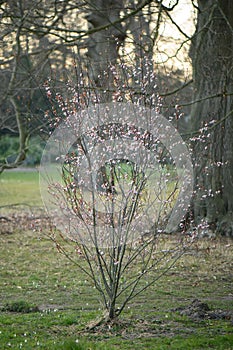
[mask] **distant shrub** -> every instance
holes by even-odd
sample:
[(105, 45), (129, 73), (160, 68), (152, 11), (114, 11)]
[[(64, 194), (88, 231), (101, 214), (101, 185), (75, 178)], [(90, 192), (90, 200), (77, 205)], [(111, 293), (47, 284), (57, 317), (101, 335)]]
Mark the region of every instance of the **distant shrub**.
[(24, 164), (29, 165), (38, 165), (40, 162), (41, 158), (46, 142), (47, 141), (42, 140), (41, 137), (37, 136), (34, 136), (30, 139), (29, 144), (29, 149), (27, 155), (27, 157), (24, 163)]
[[(14, 162), (15, 158), (16, 160), (18, 150), (19, 148), (19, 142), (18, 137), (14, 136), (4, 135), (5, 136), (1, 136), (0, 143), (0, 162), (4, 162), (5, 158), (9, 163)], [(39, 164), (43, 151), (45, 145), (45, 141), (43, 140), (38, 136), (34, 136), (30, 138), (29, 143), (29, 148), (28, 150), (26, 159), (23, 164), (33, 166)]]
[(24, 313), (37, 312), (39, 311), (38, 307), (23, 300), (19, 300), (21, 301), (16, 301), (9, 303), (8, 303), (3, 307), (3, 311), (13, 312)]
[(7, 162), (12, 162), (15, 160), (18, 148), (19, 148), (19, 144), (18, 139), (17, 137), (13, 137), (8, 135), (3, 135), (5, 136), (1, 136), (0, 141), (0, 161), (2, 162), (6, 159), (9, 161)]

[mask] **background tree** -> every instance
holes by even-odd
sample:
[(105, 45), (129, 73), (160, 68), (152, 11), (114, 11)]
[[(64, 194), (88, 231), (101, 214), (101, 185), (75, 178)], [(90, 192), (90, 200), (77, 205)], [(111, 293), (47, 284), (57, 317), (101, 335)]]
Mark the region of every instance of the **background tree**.
[(191, 53), (193, 69), (194, 89), (194, 101), (191, 112), (193, 129), (195, 136), (193, 140), (195, 175), (196, 184), (194, 202), (194, 216), (197, 223), (206, 222), (212, 229), (228, 235), (233, 235), (233, 119), (233, 15), (233, 5), (231, 1), (199, 0), (198, 5), (198, 14), (196, 31), (192, 40)]
[(77, 6), (70, 2), (59, 3), (52, 1), (45, 3), (38, 1), (32, 3), (26, 0), (21, 0), (17, 2), (13, 1), (2, 1), (0, 5), (1, 22), (0, 27), (2, 38), (0, 46), (1, 54), (0, 69), (0, 74), (4, 79), (4, 86), (2, 86), (0, 99), (2, 107), (0, 113), (1, 119), (0, 128), (1, 134), (10, 132), (10, 134), (18, 136), (18, 151), (10, 161), (7, 159), (2, 159), (0, 163), (0, 173), (5, 169), (17, 167), (25, 160), (28, 149), (28, 140), (30, 136), (38, 132), (44, 125), (45, 121), (43, 117), (46, 110), (50, 108), (45, 96), (45, 92), (43, 86), (45, 82), (52, 74), (51, 69), (53, 68), (59, 81), (58, 71), (61, 79), (65, 43), (72, 39), (72, 35), (77, 29), (78, 25), (70, 29), (68, 37), (65, 21), (65, 16), (69, 16), (70, 12), (73, 7), (78, 11)]
[[(1, 76), (4, 80), (4, 88), (1, 88), (1, 129), (5, 132), (10, 129), (18, 135), (21, 141), (17, 161), (12, 164), (3, 163), (0, 169), (16, 166), (22, 162), (25, 157), (28, 137), (34, 129), (44, 124), (43, 114), (49, 108), (46, 102), (42, 102), (38, 97), (45, 81), (49, 76), (53, 78), (55, 89), (66, 93), (68, 81), (74, 71), (72, 64), (74, 57), (79, 67), (76, 73), (85, 72), (91, 82), (85, 87), (109, 90), (114, 89), (114, 80), (118, 76), (110, 69), (102, 75), (103, 64), (109, 62), (113, 67), (124, 63), (124, 70), (128, 72), (132, 98), (139, 92), (143, 103), (147, 103), (144, 97), (156, 90), (163, 98), (162, 113), (182, 128), (188, 140), (188, 134), (191, 124), (194, 156), (196, 186), (193, 207), (193, 213), (196, 225), (204, 223), (223, 233), (232, 234), (232, 61), (232, 5), (230, 0), (190, 1), (190, 11), (194, 11), (196, 30), (194, 34), (181, 24), (177, 11), (185, 6), (182, 0), (166, 1), (143, 1), (129, 0), (125, 2), (105, 0), (97, 1), (93, 4), (84, 0), (59, 2), (51, 0), (47, 2), (21, 0), (17, 2), (11, 1), (2, 1), (0, 6), (1, 16)], [(190, 76), (181, 73), (183, 66), (179, 63), (184, 60), (192, 40), (190, 53), (193, 69), (193, 98), (191, 98)], [(191, 109), (191, 123), (181, 123), (183, 119), (182, 113), (189, 114)], [(145, 63), (151, 70), (146, 77), (143, 73)], [(154, 78), (151, 72), (157, 72), (156, 89)], [(166, 28), (172, 28), (172, 34), (166, 34)], [(109, 96), (105, 93), (105, 99), (112, 98), (112, 91)], [(56, 118), (51, 110), (51, 117)], [(125, 93), (122, 88), (121, 96)], [(82, 99), (84, 94), (79, 94)]]
[[(100, 87), (100, 71), (106, 62), (116, 63), (119, 59), (133, 63), (133, 67), (141, 67), (145, 62), (144, 58), (149, 57), (152, 70), (153, 48), (158, 37), (158, 32), (163, 6), (151, 1), (140, 1), (114, 2), (100, 1), (93, 4), (82, 0), (78, 1), (67, 1), (59, 2), (51, 0), (45, 3), (38, 1), (32, 2), (25, 0), (15, 1), (2, 1), (0, 6), (2, 39), (1, 44), (1, 74), (5, 81), (1, 94), (1, 129), (3, 133), (11, 132), (18, 136), (23, 133), (26, 137), (18, 137), (23, 142), (19, 145), (18, 160), (13, 162), (3, 161), (1, 170), (18, 166), (24, 159), (28, 148), (27, 141), (33, 130), (44, 124), (43, 114), (49, 107), (45, 99), (42, 95), (44, 82), (50, 77), (54, 79), (57, 88), (61, 89), (61, 81), (69, 80), (73, 57), (79, 57), (78, 60), (83, 68), (88, 69), (88, 74), (94, 84)], [(22, 97), (22, 91), (27, 101), (27, 113), (25, 114), (25, 104), (23, 114), (19, 119), (19, 108), (16, 113), (16, 104), (11, 102), (18, 96)], [(21, 56), (27, 57), (31, 67), (27, 74), (27, 79), (23, 79), (22, 75), (18, 71), (28, 69), (22, 66)], [(134, 83), (140, 85), (140, 74), (131, 74), (131, 80), (134, 79)], [(107, 81), (111, 82), (109, 69)]]

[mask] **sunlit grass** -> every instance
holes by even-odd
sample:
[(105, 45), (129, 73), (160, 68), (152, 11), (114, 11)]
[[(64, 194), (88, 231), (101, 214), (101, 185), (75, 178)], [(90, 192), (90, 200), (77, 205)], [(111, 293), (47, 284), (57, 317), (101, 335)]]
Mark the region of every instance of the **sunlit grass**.
[(33, 169), (32, 171), (22, 170), (6, 171), (0, 175), (0, 206), (6, 205), (17, 204), (23, 204), (41, 206), (42, 204), (39, 187), (39, 174), (37, 170)]

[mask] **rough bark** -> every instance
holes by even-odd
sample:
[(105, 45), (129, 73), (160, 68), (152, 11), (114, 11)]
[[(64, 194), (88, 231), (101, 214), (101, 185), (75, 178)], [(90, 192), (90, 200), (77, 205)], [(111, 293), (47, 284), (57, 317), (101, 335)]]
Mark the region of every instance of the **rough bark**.
[(232, 6), (232, 1), (198, 0), (199, 9), (197, 27), (190, 52), (193, 66), (194, 90), (194, 100), (200, 100), (193, 105), (191, 113), (193, 130), (200, 132), (194, 134), (193, 141), (195, 177), (194, 217), (197, 224), (205, 222), (214, 230), (227, 235), (233, 235), (233, 11), (228, 11)]
[[(121, 23), (117, 23), (119, 24), (113, 25), (106, 29), (98, 31), (89, 36), (87, 43), (87, 56), (89, 59), (89, 76), (96, 87), (111, 88), (113, 79), (108, 66), (116, 64), (118, 56), (118, 50), (120, 45), (125, 38), (125, 34)], [(123, 4), (122, 0), (99, 0), (95, 2), (95, 6), (91, 5), (90, 7), (90, 11), (86, 16), (89, 25), (89, 29), (101, 27), (115, 22), (120, 19), (120, 13), (123, 8)]]

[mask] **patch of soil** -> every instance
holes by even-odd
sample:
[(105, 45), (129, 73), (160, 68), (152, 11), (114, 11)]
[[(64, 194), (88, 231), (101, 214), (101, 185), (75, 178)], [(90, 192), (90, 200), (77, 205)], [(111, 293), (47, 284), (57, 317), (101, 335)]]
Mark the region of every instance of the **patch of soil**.
[(211, 310), (207, 303), (202, 302), (198, 299), (194, 299), (190, 305), (174, 309), (173, 311), (177, 311), (182, 315), (188, 316), (194, 320), (211, 319), (221, 319), (232, 320), (233, 323), (233, 311), (213, 310)]
[(35, 230), (39, 231), (42, 229), (50, 227), (50, 222), (48, 217), (42, 208), (32, 207), (25, 208), (25, 205), (20, 205), (16, 206), (12, 205), (8, 210), (8, 214), (0, 215), (0, 234), (12, 234), (15, 232), (27, 230)]
[(180, 334), (185, 335), (195, 334), (195, 328), (189, 327), (184, 327), (183, 326), (181, 330), (181, 325), (171, 321), (167, 321), (163, 322), (157, 319), (153, 320), (138, 319), (134, 319), (133, 322), (128, 320), (116, 320), (112, 322), (104, 322), (104, 318), (101, 322), (96, 323), (92, 323), (84, 330), (79, 333), (83, 335), (88, 336), (91, 332), (93, 336), (99, 337), (103, 336), (105, 339), (108, 338), (119, 335), (124, 339), (130, 340), (146, 338), (169, 337), (173, 337)]

